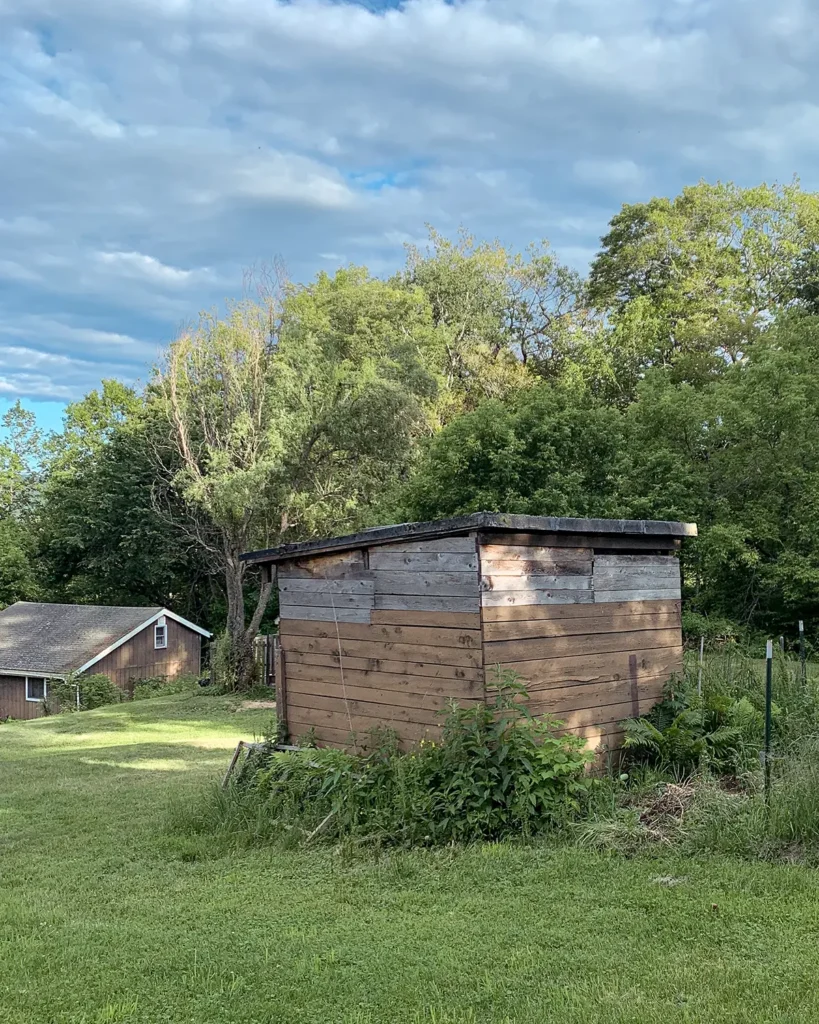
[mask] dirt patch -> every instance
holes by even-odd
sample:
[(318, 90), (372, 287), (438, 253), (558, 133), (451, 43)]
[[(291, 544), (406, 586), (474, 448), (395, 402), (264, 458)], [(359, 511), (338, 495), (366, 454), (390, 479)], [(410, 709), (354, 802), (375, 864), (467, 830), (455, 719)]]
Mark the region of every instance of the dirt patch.
[(272, 709), (276, 708), (276, 701), (258, 700), (248, 700), (241, 703), (238, 710)]

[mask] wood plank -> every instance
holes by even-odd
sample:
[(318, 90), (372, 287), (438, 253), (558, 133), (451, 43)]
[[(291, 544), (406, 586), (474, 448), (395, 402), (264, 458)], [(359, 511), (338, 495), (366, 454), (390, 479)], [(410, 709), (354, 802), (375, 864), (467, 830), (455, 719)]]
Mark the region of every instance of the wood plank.
[(563, 576), (540, 574), (531, 575), (525, 574), (520, 574), (516, 576), (508, 575), (493, 576), (489, 575), (482, 575), (480, 587), (482, 592), (502, 591), (555, 590), (559, 591), (574, 590), (590, 590), (592, 585), (592, 574), (582, 575), (578, 574)]
[(476, 573), (478, 568), (478, 558), (476, 550), (469, 553), (426, 552), (410, 553), (393, 552), (386, 548), (372, 548), (369, 558), (369, 568), (375, 570), (424, 571), (442, 571), (468, 573)]
[(344, 669), (343, 676), (338, 665), (322, 666), (306, 663), (294, 663), (289, 665), (289, 679), (304, 692), (308, 692), (307, 685), (318, 685), (326, 688), (330, 692), (352, 687), (359, 691), (369, 690), (395, 694), (394, 700), (384, 700), (383, 703), (396, 703), (417, 702), (428, 697), (446, 702), (454, 699), (468, 701), (483, 699), (484, 687), (482, 681), (438, 678), (410, 675), (398, 675), (382, 671)]
[[(595, 562), (593, 574), (595, 580), (602, 579), (614, 581), (621, 580), (646, 580), (651, 581), (678, 580), (680, 576), (680, 566), (676, 559), (671, 559), (672, 564), (665, 566), (632, 566), (600, 567)], [(605, 589), (615, 589), (614, 586)], [(649, 586), (658, 584), (649, 583)]]
[(505, 664), (512, 661), (519, 662), (623, 651), (643, 650), (678, 646), (680, 642), (680, 631), (676, 628), (661, 629), (645, 629), (626, 632), (605, 632), (580, 635), (526, 638), (506, 641), (490, 642), (485, 645), (485, 660), (487, 664)]
[[(631, 700), (631, 685), (629, 680), (610, 680), (604, 683), (578, 684), (568, 687), (559, 686), (538, 692), (536, 699), (528, 701), (528, 706), (533, 714), (558, 714), (566, 711), (605, 706), (610, 704), (623, 703)], [(638, 682), (638, 695), (641, 709), (652, 707), (661, 697), (666, 679), (662, 676), (640, 678)]]
[(344, 577), (365, 569), (365, 563), (363, 551), (354, 551), (290, 560), (280, 563), (277, 573), (292, 578), (313, 578)]
[[(565, 684), (601, 682), (629, 678), (629, 659), (632, 654), (636, 656), (639, 675), (656, 676), (679, 674), (682, 667), (682, 645), (674, 647), (601, 653), (589, 656), (581, 655), (556, 659), (532, 660), (506, 663), (503, 668), (516, 671), (532, 697), (539, 690), (551, 688), (557, 683)], [(487, 677), (491, 677), (494, 664), (487, 659), (486, 665)]]
[(346, 594), (372, 595), (375, 590), (375, 583), (371, 576), (359, 578), (309, 579), (279, 575), (279, 591), (292, 594), (306, 593), (315, 594), (331, 594), (335, 595)]
[(372, 608), (374, 599), (372, 594), (362, 593), (340, 593), (336, 594), (319, 592), (313, 593), (304, 591), (292, 592), (288, 591), (279, 593), (279, 603), (281, 608), (296, 606), (308, 607), (363, 608)]
[(594, 708), (569, 711), (560, 716), (560, 720), (567, 729), (574, 731), (583, 727), (619, 724), (633, 716), (631, 701)]
[(431, 552), (454, 553), (476, 553), (476, 535), (474, 534), (459, 536), (451, 536), (427, 540), (392, 543), (379, 547), (383, 550), (395, 553), (418, 553)]
[(480, 650), (482, 639), (480, 630), (464, 630), (418, 626), (339, 624), (338, 631), (333, 627), (310, 621), (289, 620), (280, 627), (282, 634), (335, 638), (337, 636), (347, 639), (411, 643), (415, 644)]
[(293, 663), (311, 664), (338, 669), (340, 663), (345, 671), (356, 670), (367, 672), (382, 672), (398, 676), (416, 675), (431, 679), (473, 681), (483, 685), (484, 675), (483, 668), (446, 665), (438, 665), (422, 661), (408, 661), (391, 658), (339, 657), (337, 651), (332, 654), (305, 653), (289, 649), (290, 637), (282, 637), (283, 646), (288, 650), (286, 655), (288, 670)]
[(370, 609), (354, 608), (306, 607), (295, 605), (281, 607), (279, 613), (280, 623), (296, 620), (310, 620), (318, 622), (339, 622), (368, 624), (370, 620)]
[(321, 638), (290, 635), (286, 638), (288, 652), (310, 653), (350, 657), (407, 661), (470, 668), (482, 667), (482, 651), (386, 641), (364, 641), (330, 638)]
[(544, 605), (483, 607), (482, 612), (483, 622), (519, 621), (530, 621), (554, 619), (568, 619), (576, 617), (607, 618), (613, 614), (654, 614), (667, 609), (675, 610), (679, 615), (681, 607), (679, 599), (630, 602), (626, 601), (595, 605)]
[(302, 733), (312, 726), (322, 730), (333, 730), (347, 737), (352, 733), (359, 734), (359, 741), (366, 741), (368, 732), (379, 725), (394, 729), (403, 739), (416, 742), (428, 736), (439, 733), (440, 729), (429, 726), (405, 722), (395, 719), (380, 721), (371, 717), (356, 715), (346, 715), (320, 709), (294, 706), (288, 710), (291, 723), (304, 725)]
[(672, 565), (679, 567), (679, 560), (673, 555), (667, 555), (655, 556), (643, 554), (631, 555), (606, 555), (598, 554), (594, 560), (595, 568), (627, 568), (633, 566), (645, 567), (652, 566), (662, 567)]
[(481, 603), (483, 608), (502, 606), (506, 607), (516, 605), (521, 606), (557, 604), (591, 604), (595, 598), (592, 590), (531, 590), (483, 592), (481, 596)]
[[(649, 615), (632, 613), (563, 618), (557, 618), (516, 621), (486, 622), (484, 626), (484, 638), (487, 643), (545, 637), (572, 636), (596, 633), (629, 632), (635, 630), (668, 628), (679, 631), (680, 625), (679, 609), (664, 608)], [(605, 609), (619, 607), (614, 604), (601, 606)], [(589, 605), (579, 606), (586, 609)]]
[(463, 613), (474, 614), (480, 611), (480, 599), (478, 595), (478, 582), (476, 577), (475, 584), (475, 597), (444, 597), (422, 596), (392, 595), (375, 595), (374, 608), (378, 610), (385, 610), (411, 612), (425, 612)]
[(481, 544), (480, 551), (481, 562), (490, 561), (524, 561), (535, 560), (547, 563), (555, 561), (570, 563), (574, 562), (582, 564), (591, 560), (593, 556), (593, 550), (591, 546), (576, 547), (561, 547), (557, 548), (538, 544), (526, 545), (509, 543)]
[(476, 597), (478, 590), (478, 582), (475, 576), (461, 572), (433, 572), (417, 571), (373, 570), (372, 574), (375, 594), (380, 594), (443, 597), (451, 596)]
[(371, 620), (373, 624), (412, 626), (410, 625), (424, 626), (428, 625), (459, 629), (481, 629), (481, 617), (479, 613), (436, 612), (426, 611), (410, 611), (386, 609), (376, 609), (371, 614)]
[(489, 559), (481, 558), (481, 570), (484, 575), (491, 576), (549, 575), (568, 576), (575, 575), (586, 576), (591, 575), (593, 563), (591, 558), (574, 560), (568, 559), (533, 559), (529, 560)]
[(349, 713), (354, 717), (374, 718), (374, 724), (412, 723), (427, 726), (442, 726), (444, 717), (435, 709), (379, 703), (354, 699), (348, 695), (346, 700), (341, 697), (311, 693), (304, 693), (294, 687), (290, 692), (288, 697), (290, 710), (296, 708), (321, 710), (345, 716)]
[(679, 600), (681, 595), (680, 585), (672, 588), (636, 590), (620, 590), (594, 591), (594, 603), (604, 603), (630, 601)]
[(602, 550), (613, 553), (621, 552), (638, 554), (643, 552), (660, 554), (669, 549), (673, 550), (679, 547), (679, 539), (667, 536), (581, 534), (569, 533), (520, 533), (488, 530), (478, 532), (478, 540), (481, 545), (508, 545), (512, 546), (585, 548), (592, 547), (595, 551)]

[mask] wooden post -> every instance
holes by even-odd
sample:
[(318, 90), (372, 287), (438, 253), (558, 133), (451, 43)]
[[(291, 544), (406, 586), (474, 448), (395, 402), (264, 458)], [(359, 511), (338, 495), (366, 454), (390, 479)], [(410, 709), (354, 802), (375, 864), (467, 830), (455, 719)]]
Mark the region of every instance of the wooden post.
[(785, 640), (784, 636), (780, 635), (779, 640), (780, 652), (784, 657), (785, 651)]
[(803, 685), (806, 685), (806, 654), (804, 630), (804, 624), (803, 620), (799, 620), (799, 650), (800, 664), (801, 680)]
[(276, 706), (276, 715), (279, 726), (279, 733), (282, 738), (289, 735), (289, 730), (287, 718), (287, 696), (285, 659), (280, 636), (276, 636), (274, 642), (275, 672)]
[(766, 803), (770, 798), (770, 785), (771, 781), (770, 756), (772, 721), (772, 678), (773, 644), (769, 639), (766, 645), (766, 673), (765, 696), (765, 720), (764, 743), (764, 791)]
[(698, 676), (697, 692), (700, 697), (702, 693), (702, 678), (703, 672), (704, 650), (704, 636), (701, 636), (700, 640), (699, 653)]

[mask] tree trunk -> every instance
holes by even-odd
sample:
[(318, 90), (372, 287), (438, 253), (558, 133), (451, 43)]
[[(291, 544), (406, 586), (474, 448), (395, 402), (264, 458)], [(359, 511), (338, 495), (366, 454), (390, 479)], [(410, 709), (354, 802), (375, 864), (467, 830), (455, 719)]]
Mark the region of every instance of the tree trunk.
[(226, 552), (225, 575), (227, 602), (227, 629), (228, 643), (223, 669), (227, 674), (225, 685), (232, 690), (248, 689), (253, 685), (255, 674), (254, 643), (272, 591), (272, 581), (262, 581), (256, 607), (249, 623), (246, 625), (244, 598), (244, 582), (246, 567), (239, 557), (239, 550)]

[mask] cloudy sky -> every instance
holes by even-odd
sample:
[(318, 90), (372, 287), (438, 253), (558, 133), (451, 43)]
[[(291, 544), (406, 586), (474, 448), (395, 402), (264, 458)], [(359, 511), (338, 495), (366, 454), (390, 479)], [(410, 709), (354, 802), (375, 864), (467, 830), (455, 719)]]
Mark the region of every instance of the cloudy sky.
[(61, 403), (80, 396), (106, 376), (143, 380), (160, 346), (192, 314), (242, 290), (242, 268), (280, 256), (299, 281), (352, 260), (385, 274), (402, 262), (402, 243), (423, 238), (425, 222), (451, 233), (460, 225), (517, 246), (546, 236), (567, 262), (585, 267), (609, 218), (621, 203), (677, 190), (701, 177), (751, 183), (800, 175), (806, 187), (819, 187), (819, 9), (813, 0), (410, 0), (336, 0), (0, 0), (0, 407), (20, 396), (49, 425), (57, 421)]

